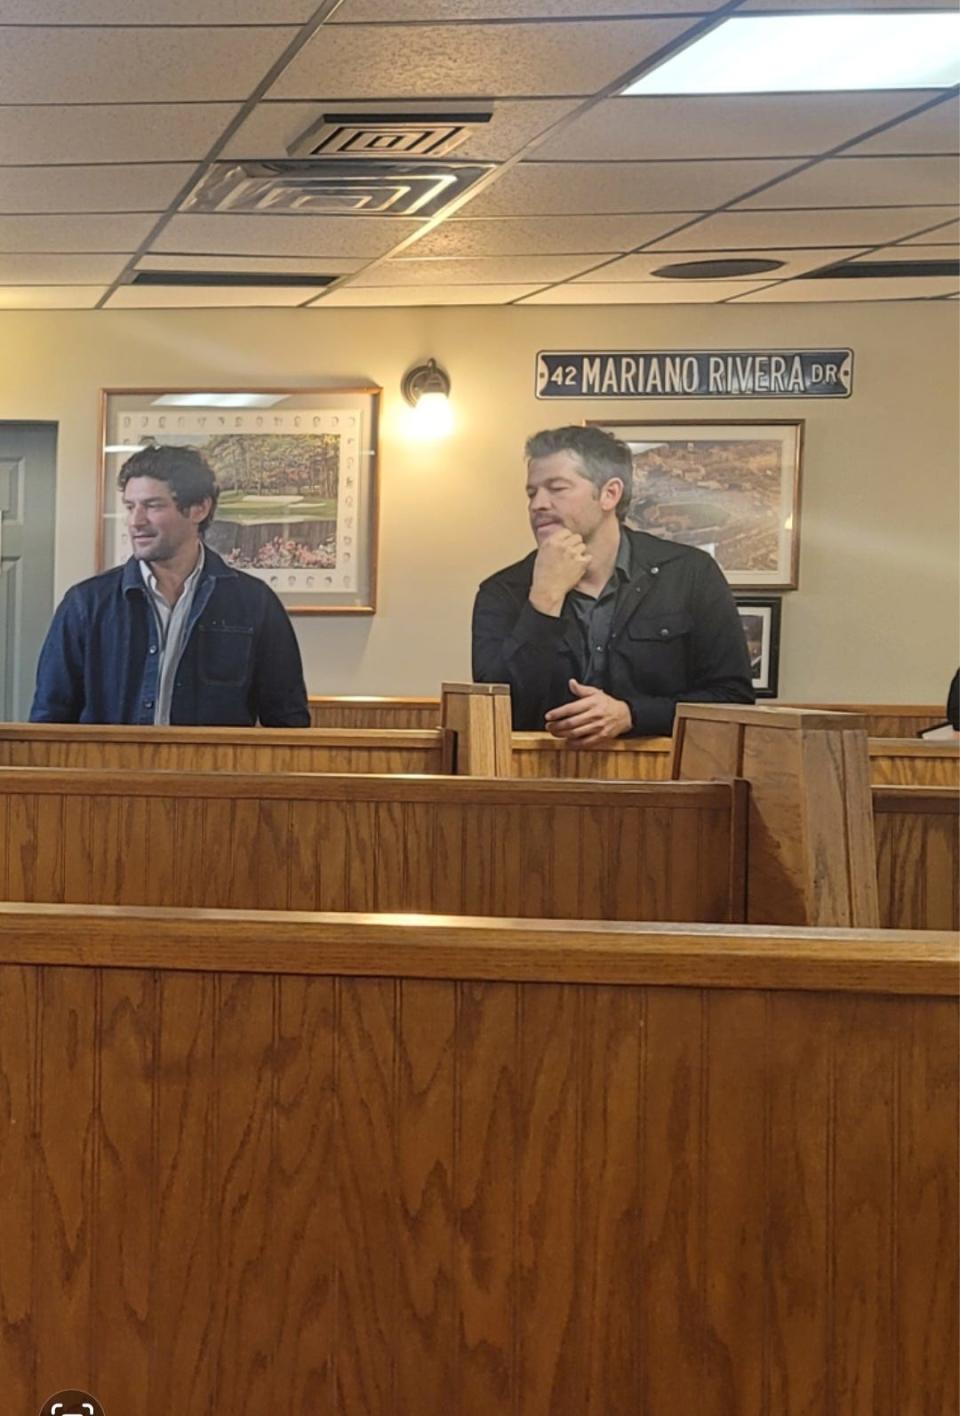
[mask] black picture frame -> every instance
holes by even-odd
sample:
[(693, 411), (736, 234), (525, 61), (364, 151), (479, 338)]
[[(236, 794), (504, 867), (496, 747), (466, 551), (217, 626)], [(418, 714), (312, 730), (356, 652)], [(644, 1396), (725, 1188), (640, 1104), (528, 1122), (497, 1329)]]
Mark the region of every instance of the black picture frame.
[(735, 596), (750, 654), (753, 686), (757, 698), (776, 698), (778, 694), (781, 622), (781, 600), (779, 596), (763, 597)]

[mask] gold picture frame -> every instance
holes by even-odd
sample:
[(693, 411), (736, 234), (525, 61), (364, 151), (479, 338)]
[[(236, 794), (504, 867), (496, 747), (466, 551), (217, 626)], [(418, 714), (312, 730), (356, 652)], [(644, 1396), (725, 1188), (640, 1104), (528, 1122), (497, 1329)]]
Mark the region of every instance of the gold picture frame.
[(306, 388), (102, 389), (99, 427), (98, 570), (123, 562), (130, 553), (116, 479), (126, 459), (142, 447), (164, 443), (197, 447), (209, 460), (221, 487), (220, 502), (205, 542), (229, 563), (271, 585), (291, 614), (374, 614), (376, 609), (379, 482), (377, 448), (380, 390), (377, 386)]

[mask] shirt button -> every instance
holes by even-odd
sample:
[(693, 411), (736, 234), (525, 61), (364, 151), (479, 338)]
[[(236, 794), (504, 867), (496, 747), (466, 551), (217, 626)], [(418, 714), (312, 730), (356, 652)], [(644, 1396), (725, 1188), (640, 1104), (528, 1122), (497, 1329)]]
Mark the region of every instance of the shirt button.
[(144, 707), (151, 710), (154, 706), (153, 700), (145, 700)]
[(149, 654), (153, 655), (157, 653), (157, 648), (154, 644), (149, 647)]
[(663, 638), (668, 638), (670, 632), (668, 628), (665, 627), (660, 629), (660, 636)]
[(659, 572), (659, 566), (654, 565), (651, 569), (650, 573), (653, 575), (657, 575)]

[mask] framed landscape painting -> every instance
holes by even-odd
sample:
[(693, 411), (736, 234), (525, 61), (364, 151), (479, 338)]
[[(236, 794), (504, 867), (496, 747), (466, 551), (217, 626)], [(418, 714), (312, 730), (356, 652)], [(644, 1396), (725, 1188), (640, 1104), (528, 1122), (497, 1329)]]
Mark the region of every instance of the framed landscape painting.
[(629, 444), (634, 460), (628, 526), (707, 550), (717, 561), (733, 588), (795, 589), (798, 582), (800, 482), (803, 422), (650, 422), (593, 420), (592, 425), (601, 427)]
[(781, 611), (781, 603), (778, 597), (738, 597), (737, 606), (746, 639), (750, 662), (753, 688), (758, 698), (776, 697), (778, 693)]
[(121, 564), (131, 552), (116, 478), (126, 459), (143, 447), (162, 444), (195, 447), (209, 460), (221, 490), (215, 518), (206, 535), (206, 544), (230, 564), (270, 584), (291, 614), (373, 613), (376, 606), (377, 528), (377, 427), (380, 390), (374, 386), (309, 390), (104, 390), (101, 396), (99, 569)]

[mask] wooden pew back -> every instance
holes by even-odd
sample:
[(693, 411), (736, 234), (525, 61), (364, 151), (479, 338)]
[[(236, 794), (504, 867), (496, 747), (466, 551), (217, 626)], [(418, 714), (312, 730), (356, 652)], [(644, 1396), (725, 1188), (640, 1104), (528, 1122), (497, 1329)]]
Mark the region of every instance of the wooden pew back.
[(0, 899), (249, 908), (434, 911), (530, 917), (717, 921), (742, 918), (745, 794), (743, 783), (653, 784), (519, 783), (469, 778), (173, 773), (99, 773), (76, 769), (7, 769), (0, 772)]
[(95, 1391), (108, 1413), (285, 1412), (521, 1412), (526, 1416), (836, 1413), (869, 1416), (957, 1410), (957, 954), (938, 936), (633, 928), (464, 921), (0, 907), (1, 1369), (11, 1410), (32, 1411), (65, 1384)]
[[(344, 697), (311, 697), (309, 704), (312, 724), (317, 727), (428, 728), (437, 726), (440, 720), (440, 700), (436, 697), (392, 697), (386, 696)], [(864, 718), (867, 732), (873, 737), (912, 738), (920, 731), (944, 720), (943, 706), (918, 704), (791, 704), (777, 702), (776, 706), (793, 707), (832, 712), (851, 712)], [(577, 775), (581, 774), (556, 773), (555, 775)]]
[(438, 728), (428, 730), (211, 728), (201, 727), (151, 727), (42, 724), (0, 724), (0, 767), (75, 767), (95, 770), (289, 772), (443, 773), (452, 769), (452, 736)]
[(888, 927), (960, 931), (960, 800), (955, 790), (945, 788), (873, 787), (873, 804), (881, 923)]

